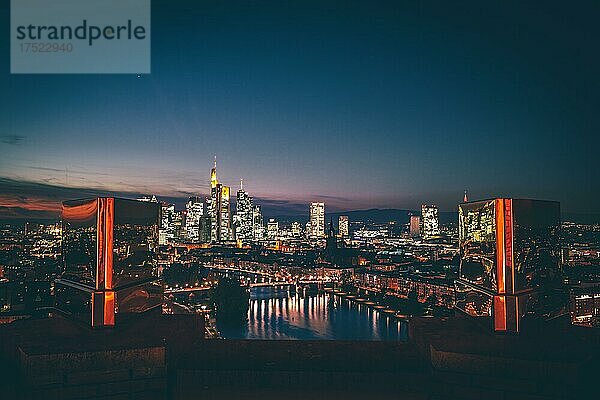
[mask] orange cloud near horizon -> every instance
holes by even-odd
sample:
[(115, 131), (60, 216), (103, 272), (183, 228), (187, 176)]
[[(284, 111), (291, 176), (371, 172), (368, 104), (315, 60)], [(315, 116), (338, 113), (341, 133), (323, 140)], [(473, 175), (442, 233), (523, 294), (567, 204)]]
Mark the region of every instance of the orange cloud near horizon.
[(4, 195), (0, 195), (0, 207), (19, 208), (32, 211), (60, 212), (62, 208), (62, 201), (39, 197), (39, 198), (27, 196)]

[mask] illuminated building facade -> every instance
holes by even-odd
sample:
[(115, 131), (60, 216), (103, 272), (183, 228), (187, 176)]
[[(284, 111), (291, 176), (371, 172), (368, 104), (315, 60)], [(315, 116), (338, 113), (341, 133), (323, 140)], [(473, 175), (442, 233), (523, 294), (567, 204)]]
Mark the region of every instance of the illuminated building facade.
[(211, 241), (211, 220), (210, 216), (206, 215), (205, 215), (200, 218), (199, 235), (199, 242), (202, 243), (210, 243)]
[(186, 241), (193, 243), (198, 243), (200, 240), (200, 220), (204, 213), (204, 207), (203, 203), (202, 198), (195, 196), (189, 198), (186, 204), (186, 218), (185, 222), (186, 230)]
[(339, 236), (342, 238), (348, 238), (349, 236), (349, 220), (348, 216), (344, 215), (340, 215), (338, 219), (338, 228)]
[(279, 222), (272, 218), (268, 220), (267, 227), (267, 236), (268, 240), (276, 240), (278, 236), (279, 230)]
[(64, 202), (62, 213), (63, 235), (62, 247), (63, 267), (61, 278), (55, 282), (55, 295), (57, 308), (69, 315), (90, 324), (94, 327), (113, 327), (117, 315), (122, 316), (146, 311), (162, 304), (162, 284), (158, 277), (157, 254), (159, 219), (159, 204), (155, 203), (103, 197), (99, 198)]
[(312, 202), (310, 205), (310, 216), (309, 220), (310, 228), (309, 237), (313, 239), (319, 239), (325, 237), (325, 225), (324, 221), (325, 215), (325, 207), (324, 203), (320, 202)]
[(296, 238), (300, 238), (302, 234), (302, 226), (299, 222), (295, 221), (291, 223), (291, 229), (292, 237)]
[(429, 205), (423, 204), (421, 207), (421, 228), (420, 230), (422, 238), (426, 239), (440, 235), (438, 208), (436, 205)]
[(460, 261), (459, 278), (456, 282), (456, 307), (471, 316), (480, 317), (492, 317), (495, 331), (508, 332), (519, 332), (521, 321), (525, 315), (547, 314), (554, 305), (544, 304), (546, 296), (558, 283), (560, 275), (560, 249), (558, 236), (560, 225), (560, 206), (559, 202), (501, 198), (475, 202), (459, 204), (459, 233)]
[(253, 236), (255, 241), (264, 240), (266, 235), (263, 218), (260, 205), (254, 205), (253, 208)]
[(573, 288), (570, 293), (570, 314), (572, 324), (577, 325), (592, 327), (600, 326), (600, 285), (594, 285), (587, 287), (581, 287)]
[(411, 215), (410, 218), (410, 225), (409, 230), (410, 236), (415, 237), (419, 236), (420, 234), (420, 230), (421, 220), (420, 216), (416, 215)]
[(161, 203), (161, 211), (159, 235), (159, 244), (162, 245), (173, 242), (175, 238), (176, 234), (176, 228), (175, 223), (177, 218), (176, 216), (175, 207), (173, 204)]
[(230, 188), (218, 182), (216, 168), (216, 158), (211, 173), (211, 194), (209, 206), (209, 215), (211, 219), (211, 242), (216, 243), (233, 240), (232, 222), (230, 208)]
[(236, 240), (240, 240), (244, 243), (250, 242), (254, 239), (253, 202), (252, 198), (243, 188), (243, 179), (240, 182), (240, 188), (237, 193), (236, 202), (236, 213), (235, 217), (236, 221)]

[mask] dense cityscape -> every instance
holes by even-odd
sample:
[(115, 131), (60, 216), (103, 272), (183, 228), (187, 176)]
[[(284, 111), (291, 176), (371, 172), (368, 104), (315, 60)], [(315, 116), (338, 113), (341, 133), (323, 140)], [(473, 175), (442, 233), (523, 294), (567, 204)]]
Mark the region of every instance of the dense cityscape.
[(596, 137), (600, 127), (599, 2), (363, 1), (236, 2), (183, 0), (0, 0), (0, 54), (0, 145), (0, 400), (246, 400), (354, 400), (377, 399), (428, 400), (574, 400), (600, 398), (597, 380), (600, 357), (600, 212)]
[[(453, 315), (457, 299), (455, 282), (459, 277), (460, 263), (458, 213), (445, 213), (453, 216), (441, 223), (437, 205), (423, 204), (420, 211), (403, 211), (398, 219), (351, 219), (352, 212), (327, 215), (324, 202), (307, 203), (307, 216), (264, 219), (260, 207), (244, 189), (242, 180), (234, 201), (229, 186), (218, 181), (216, 159), (210, 173), (210, 195), (189, 197), (184, 210), (176, 210), (175, 205), (159, 201), (156, 196), (144, 196), (136, 201), (158, 204), (160, 212), (158, 230), (136, 238), (139, 243), (127, 243), (124, 253), (132, 253), (136, 247), (156, 254), (151, 267), (164, 282), (164, 311), (170, 313), (201, 313), (207, 317), (206, 336), (221, 334), (215, 324), (209, 293), (221, 277), (234, 277), (251, 291), (267, 288), (283, 290), (286, 295), (311, 295), (324, 292), (379, 311), (383, 315), (403, 320), (415, 315)], [(4, 224), (1, 237), (0, 282), (1, 315), (4, 322), (28, 315), (47, 312), (54, 306), (55, 280), (63, 274), (64, 225), (59, 222), (27, 222), (19, 224)], [(600, 324), (600, 225), (587, 225), (563, 221), (560, 237), (560, 260), (565, 299), (554, 311), (552, 318), (568, 314), (572, 324), (592, 327)], [(468, 205), (468, 194), (465, 190), (463, 202)]]

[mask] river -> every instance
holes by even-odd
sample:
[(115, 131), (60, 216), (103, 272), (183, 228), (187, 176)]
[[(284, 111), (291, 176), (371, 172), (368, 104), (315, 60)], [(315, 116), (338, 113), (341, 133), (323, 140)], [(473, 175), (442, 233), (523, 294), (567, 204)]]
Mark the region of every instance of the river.
[(286, 289), (265, 287), (251, 289), (247, 324), (237, 327), (223, 326), (217, 322), (217, 327), (222, 337), (234, 339), (275, 339), (298, 340), (364, 340), (379, 341), (383, 340), (402, 341), (407, 340), (407, 326), (405, 322), (361, 304), (327, 293), (319, 293), (307, 294), (290, 292)]

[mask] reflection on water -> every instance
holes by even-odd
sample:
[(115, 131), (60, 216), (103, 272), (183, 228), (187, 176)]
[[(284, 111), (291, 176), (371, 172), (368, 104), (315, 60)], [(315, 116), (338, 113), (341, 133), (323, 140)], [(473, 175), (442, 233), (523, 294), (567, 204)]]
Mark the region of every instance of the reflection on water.
[(247, 325), (234, 328), (217, 325), (223, 337), (227, 338), (246, 339), (349, 340), (407, 340), (407, 324), (371, 308), (330, 294), (315, 294), (289, 293), (286, 289), (263, 288), (252, 289)]

